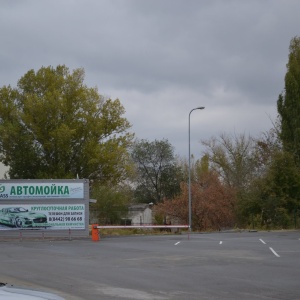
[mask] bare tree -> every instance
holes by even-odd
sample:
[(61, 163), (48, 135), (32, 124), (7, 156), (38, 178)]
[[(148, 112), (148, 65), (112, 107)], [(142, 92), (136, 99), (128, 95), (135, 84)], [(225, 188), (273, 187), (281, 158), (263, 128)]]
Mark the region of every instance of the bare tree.
[(239, 190), (245, 189), (250, 183), (257, 171), (258, 166), (256, 156), (256, 150), (255, 146), (256, 144), (253, 138), (244, 134), (236, 135), (228, 135), (224, 133), (217, 138), (214, 137), (206, 141), (202, 141), (202, 144), (207, 148), (204, 152), (209, 158), (210, 164), (210, 168), (217, 172), (224, 183), (231, 187), (235, 187)]

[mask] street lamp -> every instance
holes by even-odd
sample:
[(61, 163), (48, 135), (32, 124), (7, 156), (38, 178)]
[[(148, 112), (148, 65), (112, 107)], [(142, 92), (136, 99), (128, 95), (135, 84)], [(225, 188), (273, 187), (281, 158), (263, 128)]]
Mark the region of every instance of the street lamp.
[(189, 175), (189, 180), (188, 187), (189, 191), (188, 202), (189, 220), (189, 230), (191, 233), (192, 229), (192, 209), (191, 192), (191, 161), (190, 144), (190, 116), (193, 111), (196, 110), (200, 109), (201, 110), (205, 108), (206, 107), (199, 107), (192, 109), (189, 114), (189, 126), (188, 130), (189, 136), (189, 169), (188, 167)]

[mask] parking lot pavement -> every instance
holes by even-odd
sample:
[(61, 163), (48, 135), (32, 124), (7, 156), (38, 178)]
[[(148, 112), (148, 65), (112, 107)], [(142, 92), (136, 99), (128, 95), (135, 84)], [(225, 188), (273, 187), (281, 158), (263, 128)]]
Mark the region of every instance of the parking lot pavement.
[(37, 241), (24, 240), (0, 242), (0, 264), (1, 268), (0, 281), (32, 288), (36, 287), (56, 294), (66, 299), (76, 300), (113, 299), (161, 300), (168, 299), (222, 299), (226, 300), (245, 299), (279, 299), (296, 300), (300, 299), (299, 279), (300, 275), (300, 231), (282, 231), (278, 232), (242, 232), (199, 234), (179, 235), (108, 237), (92, 243), (91, 239), (54, 241), (49, 240)]

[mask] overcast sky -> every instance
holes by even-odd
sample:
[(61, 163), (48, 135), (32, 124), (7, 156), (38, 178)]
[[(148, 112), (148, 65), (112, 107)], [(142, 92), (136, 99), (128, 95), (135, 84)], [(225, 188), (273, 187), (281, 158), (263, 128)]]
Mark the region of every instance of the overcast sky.
[(16, 86), (18, 79), (31, 69), (37, 70), (43, 66), (64, 64), (72, 70), (81, 67), (86, 71), (85, 83), (91, 87), (97, 86), (100, 93), (113, 99), (119, 98), (126, 110), (126, 115), (138, 139), (156, 140), (167, 139), (175, 148), (175, 153), (188, 159), (188, 115), (192, 108), (205, 105), (205, 110), (196, 110), (191, 115), (191, 151), (198, 159), (203, 149), (200, 142), (221, 133), (236, 134), (243, 133), (258, 137), (260, 133), (270, 129), (277, 115), (276, 103), (279, 93), (283, 92), (290, 39), (300, 34), (300, 1), (296, 0), (140, 0), (62, 0), (58, 1), (28, 0), (0, 0), (0, 86), (9, 85)]

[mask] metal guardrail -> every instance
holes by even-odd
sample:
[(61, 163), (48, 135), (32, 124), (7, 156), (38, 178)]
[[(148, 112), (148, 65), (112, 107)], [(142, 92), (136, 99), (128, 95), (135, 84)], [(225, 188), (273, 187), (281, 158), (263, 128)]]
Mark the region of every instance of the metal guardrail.
[(92, 227), (92, 240), (94, 241), (98, 241), (100, 240), (99, 235), (99, 229), (126, 229), (145, 228), (155, 229), (158, 228), (168, 229), (175, 228), (189, 228), (189, 225), (103, 225), (93, 224)]
[(125, 228), (129, 229), (134, 228), (189, 228), (189, 225), (103, 225), (99, 226), (96, 226), (98, 230), (99, 229), (120, 229)]

